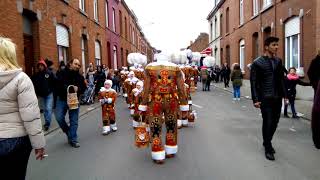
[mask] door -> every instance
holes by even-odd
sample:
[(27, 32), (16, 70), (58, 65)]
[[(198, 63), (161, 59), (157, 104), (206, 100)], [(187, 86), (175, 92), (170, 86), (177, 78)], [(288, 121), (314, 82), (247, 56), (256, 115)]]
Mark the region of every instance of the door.
[(24, 34), (24, 50), (25, 66), (25, 71), (27, 75), (31, 76), (34, 72), (34, 66), (33, 45), (33, 37), (30, 35), (28, 35)]

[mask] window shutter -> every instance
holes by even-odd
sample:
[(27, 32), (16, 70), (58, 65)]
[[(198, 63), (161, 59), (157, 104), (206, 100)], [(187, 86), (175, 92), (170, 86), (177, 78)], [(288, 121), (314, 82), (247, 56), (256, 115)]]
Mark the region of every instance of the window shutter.
[(97, 59), (101, 59), (101, 58), (100, 51), (101, 53), (100, 47), (100, 43), (97, 41), (95, 41), (95, 58)]
[(65, 47), (69, 47), (69, 34), (67, 28), (63, 27), (65, 26), (57, 25), (56, 28), (56, 35), (57, 45), (63, 46)]
[(299, 17), (296, 17), (288, 21), (285, 25), (285, 37), (289, 37), (300, 33), (300, 21)]

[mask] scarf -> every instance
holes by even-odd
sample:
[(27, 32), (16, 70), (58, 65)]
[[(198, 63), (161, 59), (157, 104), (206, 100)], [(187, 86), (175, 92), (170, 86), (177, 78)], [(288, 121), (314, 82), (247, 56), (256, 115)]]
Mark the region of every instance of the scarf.
[(288, 80), (298, 80), (299, 78), (300, 77), (296, 74), (288, 74), (287, 76)]

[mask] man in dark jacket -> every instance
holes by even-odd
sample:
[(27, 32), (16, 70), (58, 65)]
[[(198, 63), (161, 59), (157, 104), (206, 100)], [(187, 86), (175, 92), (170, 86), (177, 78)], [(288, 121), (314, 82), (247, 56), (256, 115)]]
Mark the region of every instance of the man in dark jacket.
[(51, 122), (52, 117), (53, 101), (53, 90), (55, 81), (55, 77), (52, 71), (48, 70), (47, 65), (44, 60), (40, 60), (37, 65), (38, 71), (32, 78), (33, 83), (34, 85), (35, 91), (38, 97), (43, 104), (45, 122), (44, 127), (45, 132), (49, 129)]
[[(60, 71), (57, 76), (57, 103), (55, 111), (55, 115), (58, 123), (60, 127), (63, 131), (67, 135), (69, 144), (73, 147), (77, 148), (81, 146), (80, 145), (77, 139), (77, 134), (79, 114), (79, 109), (72, 109), (72, 110), (68, 108), (67, 99), (67, 88), (71, 85), (75, 86), (74, 91), (78, 93), (78, 97), (85, 91), (86, 87), (85, 83), (84, 78), (79, 72), (81, 66), (78, 59), (72, 59), (69, 63), (65, 69)], [(67, 111), (69, 115), (70, 126), (66, 123), (65, 118)]]
[(316, 95), (318, 83), (320, 79), (320, 51), (319, 49), (318, 54), (312, 61), (310, 65), (309, 69), (307, 73), (310, 80), (310, 82), (314, 90), (314, 91)]
[(264, 48), (265, 52), (263, 56), (259, 57), (252, 63), (251, 70), (250, 78), (252, 98), (255, 107), (261, 109), (262, 116), (263, 120), (262, 130), (263, 138), (263, 145), (265, 149), (265, 155), (268, 160), (275, 160), (274, 155), (275, 151), (273, 147), (271, 142), (276, 129), (280, 118), (282, 102), (282, 98), (285, 97), (285, 101), (287, 104), (287, 95), (284, 82), (284, 75), (282, 62), (276, 55), (278, 48), (278, 43), (279, 39), (275, 37), (270, 37), (265, 40), (264, 44)]

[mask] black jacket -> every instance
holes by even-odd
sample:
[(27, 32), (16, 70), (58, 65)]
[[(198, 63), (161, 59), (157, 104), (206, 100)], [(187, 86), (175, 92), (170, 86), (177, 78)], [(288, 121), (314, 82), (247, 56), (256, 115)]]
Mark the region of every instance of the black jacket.
[(317, 84), (320, 79), (320, 56), (317, 56), (317, 57), (313, 59), (310, 65), (309, 69), (307, 73), (311, 83), (314, 89), (318, 88), (317, 87)]
[(288, 98), (295, 98), (296, 96), (296, 85), (298, 84), (304, 86), (310, 86), (310, 83), (303, 82), (303, 81), (299, 79), (295, 80), (290, 80), (287, 78), (286, 77), (286, 81), (285, 81), (288, 94)]
[(51, 93), (53, 92), (55, 84), (55, 76), (52, 71), (46, 70), (42, 72), (38, 72), (31, 78), (36, 92), (37, 96), (43, 97), (47, 96)]
[[(268, 57), (264, 56), (262, 56), (258, 58), (252, 63), (250, 77), (251, 89), (252, 99), (254, 103), (263, 101), (264, 99), (275, 98), (280, 98), (287, 97), (287, 94), (284, 82), (284, 75), (283, 66), (281, 60), (276, 58), (272, 60)], [(272, 61), (274, 62), (274, 66), (272, 65)]]
[(67, 89), (69, 85), (74, 85), (78, 87), (78, 91), (77, 93), (79, 97), (85, 91), (86, 87), (85, 83), (84, 78), (79, 72), (70, 70), (69, 68), (64, 68), (66, 69), (62, 70), (58, 73), (57, 74), (57, 86), (56, 84), (57, 95), (61, 100), (66, 101), (67, 99)]

